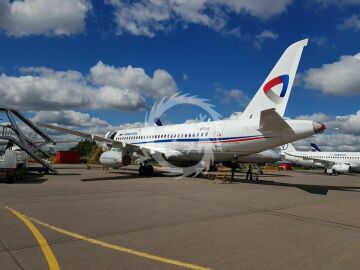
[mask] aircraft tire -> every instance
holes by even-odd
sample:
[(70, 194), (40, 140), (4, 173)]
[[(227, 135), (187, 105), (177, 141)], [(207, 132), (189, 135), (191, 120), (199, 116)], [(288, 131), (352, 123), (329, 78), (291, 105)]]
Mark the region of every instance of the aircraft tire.
[(154, 166), (148, 165), (146, 167), (146, 175), (150, 176), (153, 175), (154, 170), (153, 167)]
[(139, 170), (139, 175), (141, 176), (145, 175), (145, 167), (142, 165), (140, 165)]

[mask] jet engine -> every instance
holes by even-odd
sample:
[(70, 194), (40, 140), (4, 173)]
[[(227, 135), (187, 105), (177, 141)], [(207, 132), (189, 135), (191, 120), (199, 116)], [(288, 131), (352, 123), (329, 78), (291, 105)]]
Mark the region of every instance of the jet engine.
[(107, 167), (117, 168), (121, 166), (126, 166), (130, 164), (131, 163), (131, 159), (130, 155), (126, 154), (124, 155), (121, 151), (111, 150), (112, 151), (107, 151), (101, 154), (99, 160), (101, 164)]
[(336, 164), (332, 166), (332, 171), (336, 173), (351, 173), (352, 171), (352, 169), (350, 165), (344, 164)]

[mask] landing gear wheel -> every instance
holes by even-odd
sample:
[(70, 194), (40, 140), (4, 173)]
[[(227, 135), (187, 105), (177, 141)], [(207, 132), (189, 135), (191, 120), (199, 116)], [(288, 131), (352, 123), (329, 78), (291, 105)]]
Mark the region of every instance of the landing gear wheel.
[(144, 173), (146, 176), (150, 176), (152, 175), (154, 170), (152, 166), (151, 165), (147, 165), (144, 167), (145, 171), (144, 169)]
[(142, 165), (140, 165), (139, 170), (139, 175), (141, 176), (145, 174), (145, 167)]
[(151, 176), (152, 175), (154, 171), (153, 166), (149, 165), (148, 165), (144, 168), (146, 168), (146, 175)]
[(7, 183), (10, 184), (14, 184), (16, 180), (15, 174), (14, 176), (12, 176), (7, 179)]

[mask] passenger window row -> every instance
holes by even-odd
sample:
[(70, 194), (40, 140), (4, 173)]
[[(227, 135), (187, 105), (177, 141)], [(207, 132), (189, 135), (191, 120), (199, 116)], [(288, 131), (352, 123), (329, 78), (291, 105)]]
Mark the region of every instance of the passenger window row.
[(132, 136), (128, 136), (120, 137), (117, 139), (122, 140), (130, 140), (149, 139), (163, 139), (170, 138), (168, 139), (183, 138), (189, 138), (202, 137), (206, 137), (208, 136), (208, 132), (202, 132), (200, 133), (188, 133), (168, 134), (162, 134), (152, 135)]

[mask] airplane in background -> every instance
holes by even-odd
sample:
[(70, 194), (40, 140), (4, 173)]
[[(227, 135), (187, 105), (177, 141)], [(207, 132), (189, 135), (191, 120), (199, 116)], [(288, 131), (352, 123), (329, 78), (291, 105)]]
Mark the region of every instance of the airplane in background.
[(318, 167), (325, 168), (325, 173), (328, 173), (327, 169), (330, 169), (332, 174), (359, 172), (360, 172), (360, 152), (322, 152), (317, 145), (312, 143), (311, 146), (312, 151), (297, 151), (293, 145), (289, 143), (281, 147), (282, 150), (280, 154), (284, 157), (284, 159), (293, 163), (304, 166), (311, 167)]
[(174, 164), (182, 164), (198, 163), (205, 168), (211, 164), (204, 164), (204, 157), (209, 153), (213, 158), (205, 163), (228, 162), (283, 145), (287, 143), (308, 137), (318, 133), (322, 133), (326, 129), (325, 125), (311, 120), (285, 120), (283, 117), (292, 88), (297, 69), (303, 49), (309, 41), (304, 39), (289, 46), (282, 55), (257, 92), (239, 119), (215, 121), (128, 129), (107, 132), (104, 138), (99, 136), (44, 123), (38, 123), (39, 126), (52, 129), (108, 144), (112, 147), (110, 151), (104, 152), (99, 159), (102, 164), (109, 167), (128, 166), (133, 159), (140, 160), (139, 175), (150, 175), (153, 171), (153, 167), (148, 163), (153, 160), (162, 161)]

